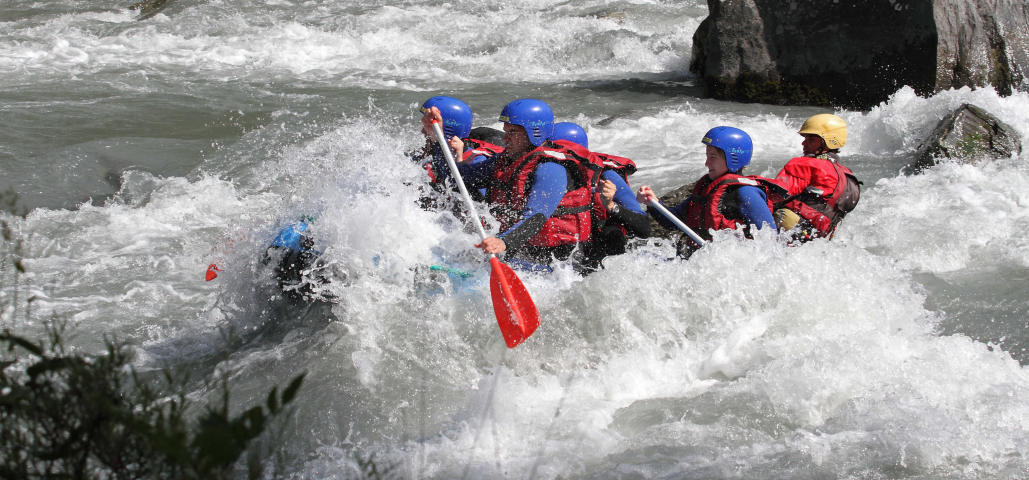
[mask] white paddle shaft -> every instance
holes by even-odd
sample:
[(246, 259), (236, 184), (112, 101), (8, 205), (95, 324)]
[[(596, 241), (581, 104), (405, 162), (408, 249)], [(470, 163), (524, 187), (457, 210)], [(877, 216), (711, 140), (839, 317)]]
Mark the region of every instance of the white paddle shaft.
[(650, 206), (656, 209), (670, 221), (678, 227), (682, 231), (688, 235), (694, 242), (701, 246), (705, 244), (704, 240), (662, 205), (656, 199), (649, 202)]
[(434, 121), (432, 124), (437, 137), (438, 143), (448, 163), (449, 168), (466, 203), (469, 209), (473, 222), (477, 228), (483, 241), (487, 238), (487, 234), (484, 229), (471, 198), (464, 183), (442, 129), (440, 123)]

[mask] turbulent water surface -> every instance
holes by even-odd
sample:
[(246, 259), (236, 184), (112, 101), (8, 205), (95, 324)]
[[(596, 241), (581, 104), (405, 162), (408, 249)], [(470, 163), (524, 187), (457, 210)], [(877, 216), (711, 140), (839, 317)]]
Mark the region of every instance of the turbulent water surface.
[[(551, 275), (521, 274), (543, 317), (539, 332), (517, 349), (506, 350), (493, 317), (482, 257), (470, 248), (478, 237), (448, 213), (424, 211), (416, 204), (425, 175), (403, 153), (420, 145), (416, 106), (435, 93), (460, 96), (475, 108), (477, 125), (499, 127), (497, 113), (511, 99), (529, 96), (548, 100), (560, 119), (584, 124), (594, 150), (632, 157), (641, 166), (631, 183), (667, 191), (704, 174), (701, 134), (714, 125), (738, 125), (756, 139), (753, 173), (771, 176), (800, 149), (799, 124), (818, 109), (702, 100), (688, 72), (693, 33), (706, 14), (706, 1), (496, 1), (170, 0), (165, 10), (142, 22), (119, 0), (7, 0), (0, 5), (0, 189), (15, 190), (29, 215), (15, 219), (27, 274), (4, 273), (4, 300), (34, 296), (35, 320), (4, 313), (2, 325), (33, 333), (51, 312), (72, 322), (78, 348), (96, 349), (106, 334), (127, 340), (137, 349), (139, 369), (185, 368), (200, 376), (230, 375), (237, 405), (250, 405), (300, 372), (308, 372), (292, 421), (278, 437), (286, 472), (298, 478), (349, 478), (357, 474), (355, 459), (371, 457), (399, 478), (1024, 478), (1029, 476), (1029, 295), (1029, 153), (973, 166), (945, 164), (913, 177), (898, 172), (944, 114), (968, 101), (995, 113), (1029, 141), (1029, 95), (1001, 97), (991, 89), (946, 91), (925, 99), (904, 88), (870, 112), (836, 111), (851, 125), (843, 160), (864, 180), (864, 197), (833, 240), (791, 249), (769, 234), (747, 242), (723, 234), (687, 262), (667, 261), (674, 253), (668, 242), (650, 242), (585, 279), (563, 267)], [(278, 297), (262, 254), (278, 227), (305, 214), (318, 216), (312, 228), (332, 280), (320, 293), (336, 301), (294, 306)], [(425, 266), (444, 262), (476, 272), (476, 280), (426, 279)], [(212, 283), (202, 280), (209, 262), (225, 270)]]

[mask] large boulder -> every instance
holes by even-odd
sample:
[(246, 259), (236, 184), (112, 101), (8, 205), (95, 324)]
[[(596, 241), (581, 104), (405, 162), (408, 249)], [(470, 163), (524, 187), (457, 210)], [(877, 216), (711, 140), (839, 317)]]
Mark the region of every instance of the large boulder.
[(922, 96), (953, 87), (993, 85), (1002, 94), (1027, 87), (1026, 79), (1029, 68), (1029, 3), (1024, 0), (865, 0), (861, 1), (795, 0), (708, 0), (709, 15), (694, 34), (693, 57), (689, 70), (698, 76), (708, 96), (722, 99), (779, 104), (805, 104), (867, 109), (885, 100), (901, 86), (910, 86)]
[(1013, 129), (983, 109), (970, 104), (964, 104), (939, 122), (933, 132), (919, 147), (916, 159), (902, 170), (907, 174), (918, 173), (936, 164), (943, 159), (951, 159), (966, 163), (973, 163), (983, 160), (1009, 157), (1021, 153), (1022, 148), (1018, 133)]

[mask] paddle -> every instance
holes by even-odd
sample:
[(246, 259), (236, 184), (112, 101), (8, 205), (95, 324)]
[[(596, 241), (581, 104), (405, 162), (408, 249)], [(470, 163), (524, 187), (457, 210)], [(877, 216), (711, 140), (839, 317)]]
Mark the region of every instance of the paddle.
[(209, 282), (218, 277), (216, 272), (223, 271), (215, 264), (213, 263), (209, 265), (205, 274), (205, 280)]
[(678, 227), (682, 231), (688, 235), (698, 246), (702, 246), (705, 244), (704, 240), (691, 229), (675, 216), (656, 200), (651, 200), (649, 203), (650, 206), (656, 209), (670, 221)]
[[(529, 337), (539, 326), (539, 315), (535, 305), (523, 284), (512, 269), (491, 254), (490, 259), (491, 268), (490, 287), (493, 305), (498, 324), (508, 348), (513, 348)], [(432, 123), (438, 142), (462, 196), (468, 206), (472, 221), (477, 228), (483, 241), (487, 236), (453, 157), (439, 121), (434, 119)]]

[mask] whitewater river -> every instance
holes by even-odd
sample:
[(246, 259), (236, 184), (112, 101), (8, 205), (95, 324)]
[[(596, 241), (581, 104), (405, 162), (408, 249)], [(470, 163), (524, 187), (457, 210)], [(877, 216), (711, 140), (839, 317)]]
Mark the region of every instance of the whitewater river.
[[(234, 405), (259, 403), (270, 388), (306, 371), (294, 414), (275, 439), (285, 472), (297, 478), (355, 478), (357, 459), (370, 458), (397, 478), (620, 478), (991, 479), (1029, 476), (1029, 153), (972, 166), (944, 164), (916, 177), (898, 174), (940, 118), (963, 103), (975, 103), (1006, 121), (1029, 145), (1029, 94), (1000, 97), (991, 89), (946, 91), (925, 99), (904, 87), (871, 111), (835, 111), (850, 124), (843, 159), (865, 183), (862, 199), (834, 239), (790, 249), (769, 234), (747, 242), (723, 234), (687, 262), (667, 261), (674, 249), (666, 242), (651, 242), (584, 279), (564, 268), (549, 276), (521, 274), (543, 318), (538, 332), (515, 350), (506, 349), (493, 316), (483, 259), (471, 247), (478, 237), (449, 214), (419, 210), (417, 202), (424, 174), (403, 155), (420, 144), (417, 106), (436, 93), (460, 96), (476, 110), (476, 125), (497, 127), (500, 108), (515, 97), (545, 98), (560, 119), (586, 125), (594, 150), (634, 158), (641, 167), (630, 183), (666, 192), (705, 173), (702, 133), (719, 124), (748, 130), (757, 145), (751, 173), (771, 176), (800, 149), (799, 124), (820, 109), (703, 100), (688, 71), (693, 33), (707, 13), (706, 1), (693, 1), (170, 0), (165, 11), (140, 22), (125, 0), (5, 0), (0, 7), (0, 188), (16, 191), (28, 217), (5, 217), (16, 226), (27, 272), (14, 282), (11, 268), (2, 272), (5, 302), (35, 298), (29, 320), (4, 312), (0, 325), (32, 334), (51, 313), (70, 321), (76, 348), (95, 351), (109, 334), (134, 345), (140, 370), (168, 367), (201, 378), (231, 377)], [(319, 292), (338, 300), (309, 307), (284, 304), (260, 258), (278, 227), (305, 214), (318, 216), (312, 228), (333, 280)], [(470, 270), (481, 280), (427, 282), (423, 267), (443, 262)], [(212, 283), (202, 278), (210, 262), (224, 269)], [(193, 397), (201, 402), (213, 392), (198, 381)]]

